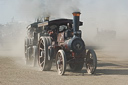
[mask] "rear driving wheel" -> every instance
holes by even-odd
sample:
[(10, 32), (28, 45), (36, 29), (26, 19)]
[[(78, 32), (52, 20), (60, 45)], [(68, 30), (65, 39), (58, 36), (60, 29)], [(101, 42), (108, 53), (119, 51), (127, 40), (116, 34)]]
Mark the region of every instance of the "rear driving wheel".
[(52, 44), (51, 38), (50, 37), (46, 37), (48, 48), (48, 60), (50, 60), (52, 64), (53, 54), (53, 50), (51, 46)]
[(48, 62), (47, 66), (49, 70), (51, 69), (52, 65), (52, 64), (53, 56), (52, 58), (53, 54), (52, 51), (53, 51), (51, 46), (52, 44), (51, 38), (50, 37), (46, 37), (47, 45), (47, 64)]
[(86, 56), (86, 65), (87, 73), (90, 74), (94, 74), (97, 66), (97, 58), (95, 53), (94, 50), (90, 49), (89, 49)]
[(51, 63), (50, 65), (51, 62), (48, 58), (48, 45), (47, 41), (45, 37), (42, 37), (39, 42), (39, 55), (38, 59), (40, 67), (41, 67), (42, 71), (49, 71), (51, 68)]
[(32, 50), (29, 46), (29, 48), (27, 48), (26, 57), (26, 65), (32, 65), (33, 59), (34, 59), (32, 55)]
[(46, 71), (44, 70), (48, 70), (46, 68), (46, 64), (47, 58), (46, 60), (47, 54), (47, 43), (45, 38), (43, 37), (44, 38), (40, 39), (39, 44), (39, 59), (38, 57), (39, 64), (41, 68), (41, 70)]
[(37, 66), (38, 62), (37, 64), (38, 60), (38, 47), (37, 46), (33, 46), (33, 54), (34, 60), (33, 65), (34, 67)]
[(64, 75), (66, 68), (66, 56), (64, 51), (63, 50), (59, 50), (57, 53), (56, 58), (56, 63), (58, 75)]

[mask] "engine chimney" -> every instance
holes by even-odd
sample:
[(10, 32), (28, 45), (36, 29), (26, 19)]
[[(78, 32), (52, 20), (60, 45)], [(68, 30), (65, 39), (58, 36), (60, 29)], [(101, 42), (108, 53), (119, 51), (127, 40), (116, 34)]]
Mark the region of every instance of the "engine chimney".
[(49, 21), (49, 17), (45, 17), (44, 20), (45, 21)]
[(79, 18), (81, 13), (79, 12), (75, 12), (71, 13), (73, 14), (73, 26), (74, 30), (72, 31), (77, 32), (79, 29)]

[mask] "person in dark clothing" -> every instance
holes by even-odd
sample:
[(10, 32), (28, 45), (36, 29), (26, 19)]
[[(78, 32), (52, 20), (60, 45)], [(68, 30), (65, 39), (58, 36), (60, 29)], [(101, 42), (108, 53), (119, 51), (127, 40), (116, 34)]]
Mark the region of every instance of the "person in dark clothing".
[(65, 32), (65, 38), (68, 39), (72, 37), (73, 37), (73, 32), (72, 25), (68, 23), (67, 24), (67, 30)]

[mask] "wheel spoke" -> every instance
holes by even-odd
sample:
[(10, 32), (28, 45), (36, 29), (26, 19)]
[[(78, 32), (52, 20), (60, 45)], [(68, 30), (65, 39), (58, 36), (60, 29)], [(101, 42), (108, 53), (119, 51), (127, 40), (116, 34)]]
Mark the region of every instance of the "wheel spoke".
[(41, 44), (44, 45), (44, 42), (42, 41), (41, 40)]
[(42, 58), (42, 56), (39, 56), (39, 58)]
[(44, 51), (44, 49), (42, 48), (39, 49), (42, 51)]
[(44, 44), (42, 40), (40, 41), (39, 54), (39, 58), (40, 66), (43, 67), (44, 61)]
[(44, 63), (44, 62), (43, 60), (40, 64), (42, 67)]

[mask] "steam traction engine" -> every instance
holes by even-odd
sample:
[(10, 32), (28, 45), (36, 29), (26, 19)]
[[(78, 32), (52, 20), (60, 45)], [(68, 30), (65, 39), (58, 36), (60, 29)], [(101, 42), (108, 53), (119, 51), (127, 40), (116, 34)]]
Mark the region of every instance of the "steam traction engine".
[[(97, 65), (97, 60), (95, 52), (91, 49), (87, 50), (85, 46), (85, 44), (81, 37), (81, 30), (79, 30), (79, 26), (82, 26), (83, 23), (79, 21), (80, 12), (74, 12), (73, 15), (73, 20), (71, 19), (58, 19), (49, 21), (47, 18), (44, 22), (39, 22), (31, 24), (31, 29), (35, 29), (32, 33), (34, 34), (32, 40), (33, 44), (27, 43), (25, 43), (25, 50), (26, 60), (27, 62), (33, 60), (35, 64), (34, 64), (35, 66), (37, 59), (38, 61), (38, 63), (42, 70), (43, 71), (48, 71), (51, 69), (53, 60), (54, 58), (56, 62), (57, 71), (59, 75), (63, 75), (64, 74), (66, 69), (66, 65), (69, 64), (70, 69), (73, 71), (81, 71), (85, 63), (87, 71), (89, 74), (93, 74), (95, 72)], [(27, 38), (26, 42), (31, 41), (31, 38)], [(31, 59), (32, 58), (34, 59)]]

